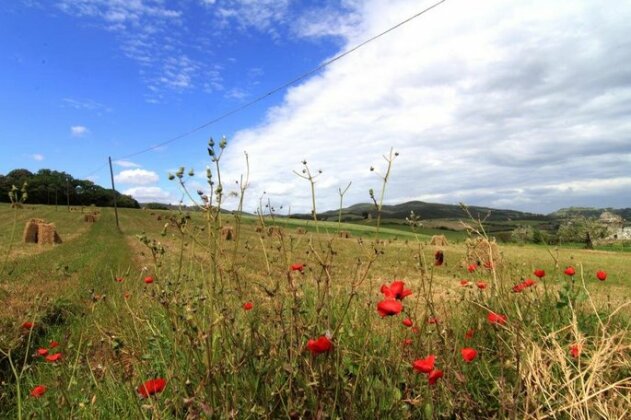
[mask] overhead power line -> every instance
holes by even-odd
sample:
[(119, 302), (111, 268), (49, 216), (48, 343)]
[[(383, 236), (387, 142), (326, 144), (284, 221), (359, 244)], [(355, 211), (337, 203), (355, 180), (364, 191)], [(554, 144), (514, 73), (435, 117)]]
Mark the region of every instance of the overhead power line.
[(417, 18), (435, 8), (448, 0), (441, 0), (402, 21), (382, 32), (364, 41), (350, 49), (330, 59), (292, 79), (261, 95), (244, 104), (217, 116), (201, 125), (152, 146), (116, 159), (126, 159), (140, 155), (167, 145), (197, 132), (226, 118), (244, 110), (288, 87), (304, 79), (335, 62), (341, 59), (373, 41), (391, 32)]

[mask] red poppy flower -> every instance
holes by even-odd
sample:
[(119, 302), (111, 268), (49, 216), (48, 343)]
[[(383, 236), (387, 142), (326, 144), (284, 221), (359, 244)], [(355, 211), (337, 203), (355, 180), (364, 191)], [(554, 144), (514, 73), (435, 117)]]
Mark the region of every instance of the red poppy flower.
[(149, 284), (153, 283), (154, 282), (154, 278), (152, 276), (148, 276), (144, 278), (144, 283)]
[(295, 263), (291, 265), (290, 268), (293, 271), (298, 271), (303, 272), (305, 267), (304, 264), (299, 263)]
[(402, 300), (413, 293), (410, 289), (405, 289), (404, 282), (399, 280), (395, 280), (389, 285), (391, 286), (386, 285), (382, 285), (380, 290), (386, 298), (393, 298), (398, 300)]
[(477, 356), (477, 352), (475, 349), (468, 347), (461, 349), (461, 354), (464, 361), (468, 363), (474, 360)]
[(534, 270), (534, 275), (539, 278), (543, 278), (545, 275), (545, 271), (542, 269), (538, 269)]
[(121, 283), (119, 282), (123, 282), (124, 280), (124, 278), (122, 277), (115, 277), (115, 281)]
[(607, 277), (607, 273), (604, 271), (601, 270), (596, 273), (596, 277), (601, 281), (605, 281)]
[(434, 369), (436, 370), (432, 370), (428, 375), (428, 380), (430, 385), (434, 385), (437, 381), (438, 379), (443, 377), (443, 372), (442, 370)]
[(428, 318), (427, 323), (430, 324), (437, 324), (439, 323), (439, 319), (436, 317), (434, 317), (432, 316)]
[(251, 302), (245, 302), (243, 305), (243, 309), (247, 311), (251, 310), (253, 307), (253, 303)]
[(571, 266), (568, 266), (564, 271), (565, 274), (569, 276), (574, 276), (576, 272), (575, 273), (575, 269)]
[(307, 343), (307, 347), (311, 352), (313, 356), (317, 356), (319, 354), (330, 351), (333, 347), (333, 343), (326, 336), (322, 336), (317, 339), (309, 339)]
[(444, 260), (444, 253), (441, 251), (436, 251), (435, 256), (434, 254), (435, 260), (435, 266), (440, 266), (443, 264)]
[(514, 286), (513, 286), (512, 290), (514, 293), (518, 293), (522, 292), (525, 288), (525, 285), (522, 283), (521, 283)]
[(31, 396), (35, 398), (39, 398), (43, 396), (46, 392), (47, 391), (47, 387), (43, 385), (37, 385), (39, 386), (35, 386), (30, 393)]
[(413, 369), (418, 372), (423, 373), (430, 373), (434, 369), (435, 359), (435, 355), (430, 355), (423, 359), (418, 359), (413, 362)]
[(407, 318), (402, 321), (403, 325), (407, 327), (411, 327), (413, 325), (413, 321), (409, 318)]
[(493, 268), (493, 263), (491, 261), (487, 261), (484, 263), (484, 267), (489, 270)]
[(411, 338), (407, 338), (403, 340), (403, 344), (404, 346), (408, 346), (413, 344), (413, 340)]
[(52, 340), (49, 345), (50, 348), (55, 348), (59, 346), (59, 343), (57, 341), (53, 340)]
[(475, 331), (474, 329), (470, 328), (465, 333), (465, 338), (468, 339), (472, 339), (474, 337)]
[(461, 279), (463, 280), (460, 280), (460, 285), (464, 287), (468, 286), (471, 283), (467, 280), (465, 279)]
[(507, 322), (507, 317), (504, 315), (498, 314), (490, 311), (487, 317), (488, 322), (492, 324), (498, 324), (503, 325)]
[(29, 330), (34, 328), (35, 326), (36, 325), (32, 322), (26, 321), (21, 324), (21, 328), (24, 329)]
[(527, 278), (522, 284), (526, 287), (531, 287), (535, 285), (536, 283), (535, 281), (529, 278)]
[(126, 291), (123, 296), (124, 296), (125, 301), (126, 300), (130, 298), (129, 297), (132, 295), (127, 291)]
[(411, 328), (411, 332), (415, 334), (416, 334), (420, 333), (420, 329), (416, 326), (415, 326)]
[(381, 317), (396, 315), (400, 313), (403, 309), (403, 305), (399, 301), (392, 299), (385, 299), (387, 300), (380, 301), (377, 305), (377, 310)]
[(486, 283), (482, 281), (478, 281), (477, 283), (476, 281), (476, 286), (480, 289), (484, 289), (488, 286), (487, 285)]
[(62, 354), (60, 353), (56, 353), (51, 355), (46, 356), (46, 361), (49, 362), (53, 363), (58, 361), (61, 360), (62, 356)]
[(477, 267), (475, 264), (470, 264), (467, 268), (468, 272), (471, 273), (475, 271), (476, 271)]
[(47, 356), (48, 354), (48, 349), (44, 348), (40, 348), (37, 350), (37, 354), (42, 357)]
[(162, 378), (158, 378), (146, 381), (144, 384), (140, 385), (137, 389), (138, 394), (143, 398), (147, 398), (152, 395), (159, 393), (163, 391), (166, 385), (166, 380)]
[(574, 345), (570, 346), (570, 353), (573, 358), (579, 358), (581, 352), (581, 348), (579, 344), (572, 344)]

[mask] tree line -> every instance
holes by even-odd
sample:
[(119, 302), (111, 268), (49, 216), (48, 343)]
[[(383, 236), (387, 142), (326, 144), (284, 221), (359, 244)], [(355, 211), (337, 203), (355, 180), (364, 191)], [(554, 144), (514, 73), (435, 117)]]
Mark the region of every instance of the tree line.
[[(15, 169), (4, 175), (0, 174), (0, 202), (10, 202), (9, 193), (14, 185), (20, 189), (26, 181), (28, 195), (27, 204), (37, 204), (82, 206), (95, 205), (101, 207), (113, 206), (114, 195), (111, 189), (104, 188), (91, 181), (76, 179), (66, 173), (48, 169), (41, 169), (34, 174), (26, 169)], [(117, 190), (116, 197), (118, 207), (140, 208), (139, 204), (132, 196), (120, 194)]]

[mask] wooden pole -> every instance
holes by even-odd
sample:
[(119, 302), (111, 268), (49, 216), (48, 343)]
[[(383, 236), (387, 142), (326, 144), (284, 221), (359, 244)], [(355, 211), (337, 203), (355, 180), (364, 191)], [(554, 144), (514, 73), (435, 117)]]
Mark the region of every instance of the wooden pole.
[(111, 157), (108, 157), (109, 161), (109, 166), (110, 170), (111, 180), (113, 194), (114, 200), (113, 198), (114, 207), (116, 222), (117, 229), (120, 230), (118, 213), (117, 208), (117, 203), (116, 192), (115, 188), (113, 172), (112, 163)]

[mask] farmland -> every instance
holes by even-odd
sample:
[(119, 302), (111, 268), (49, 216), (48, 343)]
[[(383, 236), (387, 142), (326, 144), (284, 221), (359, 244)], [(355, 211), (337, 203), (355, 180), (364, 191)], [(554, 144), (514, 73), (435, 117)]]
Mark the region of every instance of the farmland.
[[(440, 247), (428, 245), (429, 235), (386, 225), (378, 228), (356, 224), (196, 212), (120, 209), (121, 232), (116, 229), (113, 208), (100, 208), (96, 223), (84, 223), (84, 214), (96, 209), (69, 211), (62, 206), (30, 206), (20, 209), (0, 206), (0, 249), (3, 261), (0, 283), (0, 344), (4, 385), (0, 397), (1, 409), (13, 417), (80, 418), (258, 418), (262, 417), (425, 418), (458, 415), (468, 417), (623, 416), (628, 413), (631, 366), (629, 325), (631, 268), (627, 253), (525, 245), (501, 245), (501, 261), (469, 270), (463, 241)], [(64, 243), (52, 246), (21, 243), (22, 228), (31, 217), (54, 222)], [(435, 354), (437, 378), (433, 379), (413, 368), (411, 363)], [(392, 300), (381, 286), (402, 279), (412, 295)], [(375, 308), (379, 302), (401, 302), (402, 309), (382, 318)], [(477, 359), (467, 363), (460, 354), (463, 347), (477, 349)], [(511, 290), (529, 277), (537, 284), (517, 294)], [(163, 380), (153, 393), (140, 385), (151, 379)], [(487, 322), (490, 313), (505, 314), (508, 322)], [(38, 355), (37, 349), (60, 355), (55, 362)], [(435, 252), (444, 252), (444, 264), (435, 266)], [(229, 225), (234, 236), (228, 241), (220, 232)], [(38, 385), (47, 388), (37, 399), (31, 395)], [(596, 271), (606, 270), (606, 281), (597, 280)], [(568, 265), (577, 269), (572, 277), (563, 273)], [(534, 269), (545, 270), (544, 278), (533, 277)], [(339, 229), (350, 233), (348, 238), (337, 237)], [(411, 327), (403, 326), (402, 319), (410, 319)], [(320, 339), (331, 347), (313, 344)]]

